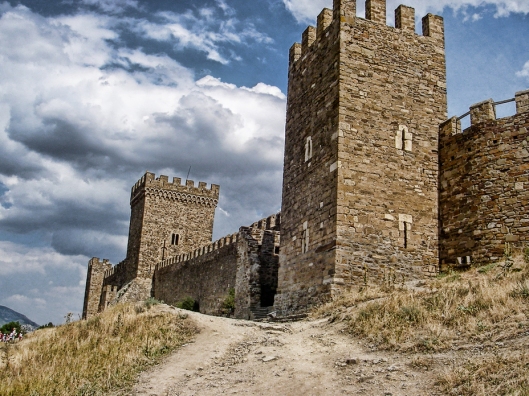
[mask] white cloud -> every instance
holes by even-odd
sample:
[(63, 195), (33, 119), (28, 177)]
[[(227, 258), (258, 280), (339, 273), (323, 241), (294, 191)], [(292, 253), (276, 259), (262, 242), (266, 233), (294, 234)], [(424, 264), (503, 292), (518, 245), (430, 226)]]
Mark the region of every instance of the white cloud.
[(283, 0), (286, 8), (291, 12), (298, 22), (303, 23), (301, 22), (309, 23), (314, 21), (323, 8), (332, 8), (333, 4), (332, 0)]
[(118, 13), (122, 12), (128, 8), (138, 8), (139, 6), (137, 0), (80, 0), (83, 4), (91, 6), (96, 6), (105, 12)]
[[(456, 11), (463, 10), (468, 7), (494, 6), (496, 9), (495, 17), (504, 17), (514, 13), (521, 13), (525, 14), (529, 13), (529, 1), (525, 0), (438, 0), (434, 2), (419, 0), (407, 0), (404, 2), (401, 0), (387, 0), (387, 7), (388, 11), (396, 9), (401, 3), (416, 8), (416, 16), (421, 17), (425, 15), (429, 12), (436, 13), (440, 13), (446, 8), (450, 8)], [(286, 8), (291, 12), (298, 22), (308, 23), (312, 23), (323, 8), (332, 8), (333, 3), (332, 0), (283, 0)], [(357, 1), (357, 13), (364, 16), (364, 1)], [(479, 19), (479, 14), (470, 15), (470, 19), (475, 20)], [(389, 20), (393, 20), (393, 16)]]
[(524, 66), (522, 70), (519, 71), (515, 74), (519, 77), (526, 78), (529, 80), (529, 61), (527, 61)]
[(179, 49), (195, 49), (206, 53), (208, 59), (226, 64), (233, 60), (240, 60), (239, 56), (234, 53), (223, 48), (223, 44), (271, 43), (272, 39), (266, 35), (257, 31), (253, 25), (247, 22), (243, 23), (235, 17), (235, 11), (223, 1), (217, 1), (216, 7), (209, 7), (201, 8), (195, 13), (189, 11), (182, 14), (177, 14), (173, 12), (161, 12), (156, 15), (162, 22), (155, 22), (144, 20), (129, 20), (130, 28), (141, 34), (156, 41), (169, 41), (174, 42), (175, 47)]
[(38, 248), (30, 247), (10, 242), (0, 241), (0, 275), (4, 277), (18, 273), (30, 276), (37, 276), (46, 274), (47, 271), (59, 269), (64, 270), (85, 271), (85, 262), (87, 262), (87, 257), (83, 256), (65, 256), (58, 253), (51, 248)]
[[(275, 212), (280, 204), (284, 119), (286, 98), (279, 88), (260, 83), (252, 87), (239, 87), (208, 75), (196, 82), (193, 72), (164, 54), (152, 55), (138, 49), (119, 48), (118, 18), (87, 13), (45, 18), (22, 6), (13, 7), (0, 2), (0, 40), (11, 45), (0, 46), (0, 210), (0, 235), (17, 242), (0, 241), (0, 302), (27, 315), (37, 322), (60, 322), (65, 313), (81, 311), (88, 257), (110, 258), (114, 264), (124, 258), (130, 209), (128, 203), (130, 188), (145, 170), (183, 177), (191, 164), (191, 178), (221, 185), (220, 213), (215, 224), (217, 237), (236, 231), (238, 227)], [(205, 50), (211, 58), (216, 50), (219, 62), (237, 59), (237, 54), (222, 51), (221, 43), (245, 45), (254, 41), (266, 42), (270, 39), (229, 16), (234, 14), (225, 2), (219, 0), (217, 8), (203, 9), (201, 24), (194, 15), (177, 16), (173, 14), (164, 17), (159, 31), (169, 31), (167, 39), (174, 39), (177, 23), (182, 23), (182, 41), (189, 34), (188, 47)], [(214, 24), (215, 13), (226, 13), (219, 26)], [(102, 8), (112, 2), (97, 2)]]
[[(216, 235), (232, 232), (242, 224), (255, 221), (255, 206), (265, 215), (275, 212), (280, 199), (284, 120), (286, 98), (279, 88), (260, 83), (250, 88), (227, 84), (209, 75), (196, 82), (193, 73), (165, 55), (149, 55), (140, 50), (115, 48), (107, 41), (117, 37), (113, 27), (115, 22), (112, 18), (83, 14), (57, 18), (43, 18), (20, 6), (6, 9), (0, 17), (0, 38), (17, 37), (17, 45), (0, 47), (0, 162), (0, 182), (8, 191), (0, 195), (0, 224), (3, 230), (17, 233), (44, 232), (58, 253), (110, 256), (114, 262), (123, 259), (129, 212), (127, 202), (131, 184), (146, 170), (157, 171), (162, 170), (179, 177), (192, 165), (192, 178), (222, 184), (221, 204), (232, 216), (228, 222), (218, 221)], [(257, 179), (270, 183), (267, 194), (260, 194), (261, 186), (254, 184)], [(236, 195), (228, 199), (230, 185)], [(236, 202), (246, 198), (252, 205)]]

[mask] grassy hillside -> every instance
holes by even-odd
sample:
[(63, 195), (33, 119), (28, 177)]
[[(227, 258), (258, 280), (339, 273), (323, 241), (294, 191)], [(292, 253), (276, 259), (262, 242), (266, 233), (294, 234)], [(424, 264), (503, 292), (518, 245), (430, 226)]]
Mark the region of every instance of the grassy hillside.
[(471, 357), (439, 374), (438, 382), (446, 394), (463, 395), (529, 395), (529, 351), (522, 346), (502, 351), (497, 347), (506, 341), (529, 336), (529, 259), (521, 254), (513, 259), (508, 257), (507, 264), (503, 263), (474, 269), (462, 273), (452, 272), (431, 281), (421, 282), (418, 287), (408, 287), (390, 282), (383, 287), (368, 286), (359, 291), (346, 293), (338, 299), (319, 308), (315, 313), (315, 317), (328, 317), (330, 321), (343, 323), (347, 332), (353, 336), (361, 338), (374, 348), (410, 353), (423, 353), (425, 357), (432, 353), (447, 353), (469, 344), (490, 350), (490, 356)]
[(110, 394), (117, 389), (125, 389), (132, 384), (138, 372), (157, 361), (160, 357), (187, 342), (196, 333), (196, 328), (186, 315), (178, 315), (166, 307), (155, 306), (151, 308), (151, 302), (134, 304), (122, 304), (107, 310), (101, 315), (86, 321), (80, 321), (57, 327), (39, 330), (31, 334), (21, 342), (12, 344), (0, 344), (0, 395), (7, 396), (89, 395), (93, 396)]

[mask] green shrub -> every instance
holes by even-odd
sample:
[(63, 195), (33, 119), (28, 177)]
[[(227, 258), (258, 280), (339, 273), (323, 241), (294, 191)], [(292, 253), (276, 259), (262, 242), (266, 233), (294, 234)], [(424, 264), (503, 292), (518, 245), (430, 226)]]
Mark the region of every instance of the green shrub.
[(151, 307), (162, 303), (162, 302), (153, 297), (151, 297), (146, 300), (145, 300), (144, 304), (147, 309), (150, 309)]
[(40, 329), (51, 328), (55, 327), (53, 323), (51, 322), (48, 323), (40, 326), (36, 329), (38, 330)]
[(199, 312), (199, 306), (198, 302), (193, 299), (193, 298), (189, 296), (176, 303), (176, 307), (182, 309), (197, 312)]
[(488, 273), (491, 269), (495, 268), (497, 265), (496, 263), (492, 263), (487, 265), (479, 267), (477, 270), (480, 273), (484, 274)]
[(223, 311), (224, 314), (228, 315), (233, 313), (235, 309), (235, 289), (231, 287), (228, 291), (228, 295), (224, 299), (222, 307)]
[(14, 321), (6, 324), (1, 327), (0, 330), (3, 334), (10, 334), (15, 327), (17, 334), (21, 333), (25, 333), (24, 332), (19, 322), (18, 321), (14, 322)]

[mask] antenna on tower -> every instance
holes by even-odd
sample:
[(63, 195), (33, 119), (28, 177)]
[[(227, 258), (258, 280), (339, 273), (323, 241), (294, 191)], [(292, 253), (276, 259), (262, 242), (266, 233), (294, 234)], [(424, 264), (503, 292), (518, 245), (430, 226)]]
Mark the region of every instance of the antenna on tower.
[(186, 180), (188, 180), (191, 169), (191, 167), (190, 165), (188, 173), (186, 177)]

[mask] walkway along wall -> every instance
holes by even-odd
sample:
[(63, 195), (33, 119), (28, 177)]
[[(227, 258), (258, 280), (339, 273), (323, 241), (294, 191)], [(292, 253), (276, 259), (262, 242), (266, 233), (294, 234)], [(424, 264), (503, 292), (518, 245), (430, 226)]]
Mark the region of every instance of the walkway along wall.
[(455, 117), (440, 125), (440, 234), (441, 244), (440, 255), (441, 265), (463, 266), (488, 264), (502, 258), (506, 243), (521, 247), (529, 242), (529, 91), (516, 93), (517, 112), (515, 116), (497, 119), (492, 99), (472, 106), (470, 110), (471, 126), (462, 132), (460, 121)]

